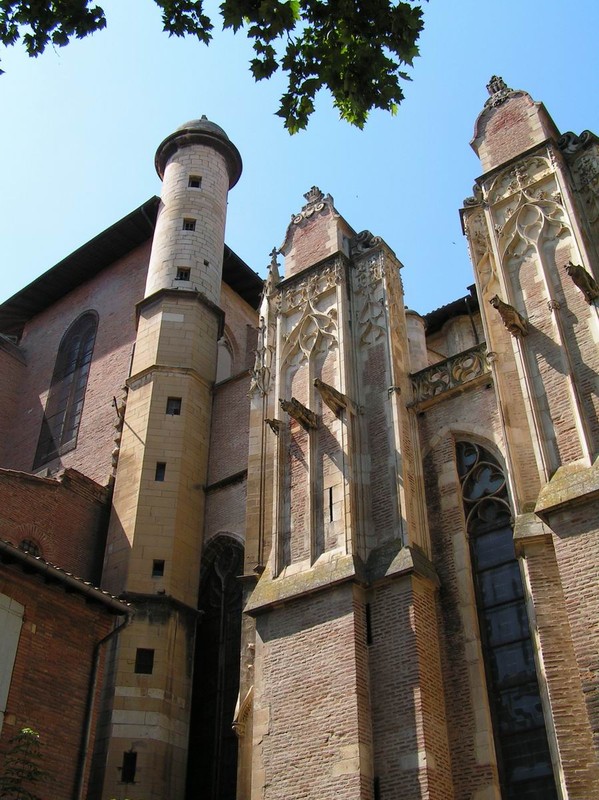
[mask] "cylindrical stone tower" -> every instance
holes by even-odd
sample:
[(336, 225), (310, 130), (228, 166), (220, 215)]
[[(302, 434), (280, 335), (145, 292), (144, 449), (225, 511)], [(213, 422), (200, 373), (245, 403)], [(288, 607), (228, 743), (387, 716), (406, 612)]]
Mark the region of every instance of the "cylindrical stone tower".
[(203, 537), (204, 499), (212, 402), (211, 393), (216, 371), (217, 342), (222, 332), (223, 314), (219, 306), (228, 189), (236, 183), (242, 171), (240, 155), (223, 130), (205, 118), (185, 124), (162, 142), (156, 154), (156, 168), (163, 181), (162, 199), (151, 253), (145, 297), (137, 306), (138, 328), (108, 537), (103, 584), (109, 591), (126, 597), (135, 605), (135, 622), (117, 638), (105, 718), (100, 732), (101, 750), (96, 759), (96, 774), (104, 772), (103, 800), (131, 794), (126, 784), (135, 782), (136, 795), (147, 800), (181, 800), (184, 796), (199, 577)]

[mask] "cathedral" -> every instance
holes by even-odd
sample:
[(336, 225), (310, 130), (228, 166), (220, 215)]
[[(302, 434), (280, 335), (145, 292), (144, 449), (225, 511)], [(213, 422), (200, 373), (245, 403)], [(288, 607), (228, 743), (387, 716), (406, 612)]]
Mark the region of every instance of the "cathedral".
[(465, 296), (423, 315), (405, 307), (400, 260), (383, 237), (351, 226), (321, 189), (312, 186), (273, 254), (265, 282), (224, 242), (228, 194), (242, 176), (242, 156), (222, 128), (204, 117), (180, 126), (159, 145), (154, 162), (163, 190), (0, 305), (0, 779), (26, 727), (37, 732), (44, 779), (26, 787), (43, 800), (591, 800), (599, 797), (599, 138), (589, 132), (561, 134), (542, 104), (493, 76), (471, 142), (482, 172), (460, 212), (475, 277)]

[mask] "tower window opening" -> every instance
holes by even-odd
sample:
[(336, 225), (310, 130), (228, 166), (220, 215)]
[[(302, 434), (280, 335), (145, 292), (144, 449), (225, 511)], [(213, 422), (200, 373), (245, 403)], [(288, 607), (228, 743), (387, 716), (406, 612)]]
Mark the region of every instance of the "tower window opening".
[(135, 668), (134, 670), (136, 674), (152, 674), (154, 662), (154, 649), (142, 648), (136, 648)]
[(201, 176), (193, 175), (189, 175), (188, 187), (191, 188), (200, 189), (201, 187), (202, 180)]
[(366, 644), (370, 646), (373, 642), (372, 627), (372, 618), (371, 607), (370, 603), (366, 603), (365, 608), (365, 614), (366, 636)]
[(167, 415), (177, 416), (181, 414), (182, 399), (179, 397), (170, 397), (167, 399), (166, 412)]
[(333, 487), (329, 487), (328, 494), (329, 516), (329, 521), (333, 523), (334, 517), (333, 493)]
[(152, 566), (152, 577), (160, 577), (164, 576), (165, 562), (164, 560), (154, 559)]
[(136, 768), (137, 756), (137, 752), (133, 751), (127, 751), (123, 753), (123, 757), (121, 769), (121, 783), (134, 783), (135, 781)]
[(183, 221), (183, 230), (188, 231), (195, 231), (196, 227), (196, 220), (191, 218), (185, 218)]
[(184, 268), (178, 267), (176, 275), (176, 281), (189, 281), (191, 272), (190, 268)]
[(155, 481), (165, 481), (166, 464), (165, 462), (157, 462), (155, 472)]

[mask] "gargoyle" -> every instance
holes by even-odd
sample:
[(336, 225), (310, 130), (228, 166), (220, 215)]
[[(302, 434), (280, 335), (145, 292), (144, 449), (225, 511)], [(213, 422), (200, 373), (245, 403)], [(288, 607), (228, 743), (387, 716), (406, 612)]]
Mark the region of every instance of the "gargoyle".
[(338, 418), (343, 410), (347, 407), (348, 400), (343, 394), (333, 387), (317, 378), (314, 381), (314, 386), (319, 392), (323, 400)]
[(497, 309), (506, 328), (515, 337), (526, 336), (528, 333), (528, 326), (527, 322), (514, 307), (501, 300), (497, 294), (488, 301), (492, 306)]
[(584, 296), (587, 303), (590, 305), (599, 298), (599, 287), (593, 276), (580, 265), (576, 265), (569, 261), (565, 266), (566, 273), (571, 277), (574, 284), (580, 289)]
[(292, 397), (290, 401), (282, 399), (278, 400), (282, 409), (301, 424), (306, 430), (311, 429), (316, 429), (318, 424), (317, 415), (312, 411), (299, 402), (296, 398)]

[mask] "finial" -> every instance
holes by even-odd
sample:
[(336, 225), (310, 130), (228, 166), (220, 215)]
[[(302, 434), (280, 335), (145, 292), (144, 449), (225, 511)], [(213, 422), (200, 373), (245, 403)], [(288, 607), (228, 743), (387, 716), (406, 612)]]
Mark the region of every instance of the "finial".
[(495, 107), (503, 103), (513, 91), (510, 87), (508, 87), (502, 77), (494, 75), (486, 86), (490, 96), (486, 101), (485, 106)]
[(312, 186), (308, 192), (303, 195), (306, 200), (308, 204), (314, 204), (318, 203), (322, 201), (324, 197), (323, 192), (316, 186)]

